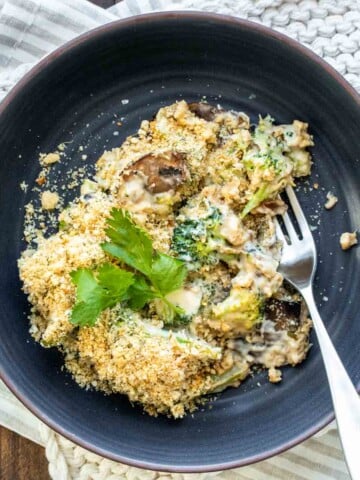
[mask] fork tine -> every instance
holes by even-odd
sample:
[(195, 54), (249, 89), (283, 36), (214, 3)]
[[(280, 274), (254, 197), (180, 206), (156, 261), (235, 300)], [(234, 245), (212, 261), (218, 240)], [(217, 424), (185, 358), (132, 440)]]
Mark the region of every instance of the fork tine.
[(291, 186), (286, 187), (286, 192), (291, 206), (294, 214), (298, 223), (301, 233), (303, 237), (312, 237), (312, 235), (307, 221), (299, 202), (293, 189)]
[(277, 218), (275, 217), (274, 216), (274, 220), (276, 231), (276, 235), (277, 237), (284, 245), (288, 243), (280, 225), (280, 224)]
[(295, 229), (288, 213), (286, 211), (282, 216), (288, 235), (290, 239), (291, 243), (295, 243), (300, 240), (299, 239), (298, 235)]

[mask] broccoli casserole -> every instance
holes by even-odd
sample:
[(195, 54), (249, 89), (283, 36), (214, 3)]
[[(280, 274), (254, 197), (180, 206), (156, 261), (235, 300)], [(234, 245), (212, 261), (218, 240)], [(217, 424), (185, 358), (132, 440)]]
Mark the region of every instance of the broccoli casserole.
[(132, 402), (139, 402), (150, 415), (166, 414), (177, 418), (194, 409), (207, 394), (220, 392), (228, 387), (237, 387), (246, 377), (259, 368), (268, 369), (269, 381), (281, 381), (281, 366), (298, 364), (303, 361), (308, 351), (311, 322), (301, 298), (285, 284), (277, 269), (282, 247), (275, 234), (274, 216), (287, 209), (279, 194), (288, 185), (294, 185), (294, 178), (309, 175), (311, 166), (311, 155), (306, 149), (313, 144), (305, 123), (296, 120), (291, 124), (277, 126), (271, 117), (260, 118), (256, 125), (251, 124), (247, 115), (202, 103), (181, 101), (160, 109), (153, 120), (142, 122), (137, 134), (126, 139), (120, 147), (104, 153), (98, 161), (94, 178), (83, 181), (79, 197), (60, 212), (58, 232), (39, 241), (36, 248), (29, 246), (19, 260), (20, 279), (31, 304), (31, 335), (45, 347), (57, 347), (63, 352), (67, 369), (81, 386), (127, 395)]

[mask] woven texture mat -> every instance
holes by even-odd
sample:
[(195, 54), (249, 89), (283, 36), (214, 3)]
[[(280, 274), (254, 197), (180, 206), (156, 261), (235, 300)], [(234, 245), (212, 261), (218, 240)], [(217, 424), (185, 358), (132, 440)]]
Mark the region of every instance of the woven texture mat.
[[(0, 0), (0, 99), (27, 70), (43, 56), (66, 41), (91, 28), (116, 19), (153, 11), (183, 9), (204, 10), (234, 15), (261, 23), (284, 33), (306, 45), (332, 65), (360, 92), (360, 0), (354, 0), (168, 0), (126, 0), (106, 11), (92, 5), (84, 0)], [(224, 472), (201, 474), (170, 474), (146, 471), (123, 465), (104, 459), (77, 446), (55, 433), (33, 416), (2, 386), (0, 381), (0, 423), (46, 447), (50, 476), (56, 480), (95, 480), (150, 479), (165, 478), (174, 480), (215, 478), (223, 480), (349, 480), (334, 423), (327, 431), (282, 454), (258, 464)]]

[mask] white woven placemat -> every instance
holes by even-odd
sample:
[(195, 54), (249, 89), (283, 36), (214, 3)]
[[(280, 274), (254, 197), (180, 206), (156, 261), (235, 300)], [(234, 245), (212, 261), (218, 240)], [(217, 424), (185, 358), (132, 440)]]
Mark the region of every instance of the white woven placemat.
[[(85, 31), (107, 22), (136, 14), (162, 10), (189, 9), (212, 11), (235, 15), (265, 24), (294, 38), (309, 47), (335, 67), (360, 92), (360, 0), (131, 0), (126, 0), (106, 11), (83, 0), (0, 0), (0, 100), (25, 72), (42, 57), (66, 41)], [(104, 459), (77, 446), (55, 433), (31, 414), (0, 382), (0, 423), (26, 437), (46, 447), (50, 475), (55, 480), (142, 480), (159, 478), (173, 480), (191, 479), (196, 480), (211, 478), (228, 480), (349, 480), (337, 434), (335, 424), (321, 434), (282, 454), (258, 464), (224, 472), (205, 474), (167, 474), (136, 469)]]

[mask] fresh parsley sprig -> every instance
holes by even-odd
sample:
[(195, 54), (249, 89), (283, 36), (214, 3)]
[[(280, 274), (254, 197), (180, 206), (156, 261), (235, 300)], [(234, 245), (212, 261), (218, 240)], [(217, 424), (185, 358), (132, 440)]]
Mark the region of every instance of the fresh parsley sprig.
[(147, 233), (135, 224), (128, 213), (122, 210), (113, 208), (107, 221), (108, 227), (105, 232), (110, 241), (101, 244), (102, 249), (113, 258), (130, 267), (133, 271), (127, 271), (110, 263), (104, 263), (95, 270), (81, 268), (71, 273), (71, 277), (77, 288), (76, 302), (71, 314), (71, 322), (77, 325), (94, 325), (100, 313), (107, 308), (114, 306), (118, 303), (126, 301), (130, 308), (137, 310), (141, 309), (150, 301), (156, 299), (157, 304), (164, 307), (160, 309), (164, 314), (164, 323), (173, 323), (177, 315), (181, 315), (183, 311), (178, 307), (172, 304), (166, 299), (166, 295), (182, 286), (187, 274), (186, 266), (182, 261), (160, 252), (154, 250), (151, 240)]
[(86, 268), (80, 268), (70, 273), (73, 282), (77, 287), (77, 293), (76, 302), (71, 313), (71, 322), (77, 325), (83, 326), (87, 325), (90, 326), (94, 325), (100, 313), (107, 308), (112, 307), (124, 300), (128, 299), (128, 291), (130, 286), (134, 284), (134, 275), (109, 263), (103, 263), (96, 272)]

